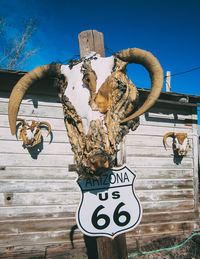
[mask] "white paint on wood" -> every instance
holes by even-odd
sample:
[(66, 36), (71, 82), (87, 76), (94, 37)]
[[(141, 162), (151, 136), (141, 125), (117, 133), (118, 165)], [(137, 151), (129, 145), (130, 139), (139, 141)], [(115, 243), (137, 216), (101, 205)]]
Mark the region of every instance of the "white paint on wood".
[(134, 168), (141, 167), (151, 167), (151, 171), (154, 168), (160, 167), (165, 168), (165, 167), (169, 169), (173, 168), (184, 169), (189, 169), (193, 168), (193, 159), (189, 158), (186, 157), (182, 159), (181, 163), (177, 164), (174, 161), (174, 157), (158, 158), (156, 157), (145, 157), (145, 158), (142, 156), (133, 157), (135, 156), (131, 156), (127, 158), (127, 165)]
[(75, 191), (75, 192), (79, 191), (79, 189), (78, 185), (74, 182), (70, 180), (30, 180), (9, 180), (11, 181), (5, 180), (1, 180), (0, 183), (0, 187), (1, 185), (0, 191), (6, 193), (10, 193), (21, 192), (19, 193), (29, 192), (33, 193), (34, 192), (50, 192), (48, 191), (55, 192), (66, 192), (66, 194), (69, 190), (70, 192)]
[(74, 213), (74, 217), (77, 206), (71, 205), (44, 205), (42, 206), (19, 206), (1, 207), (0, 212), (0, 220), (9, 220), (14, 219), (12, 220), (19, 219), (30, 219), (37, 218), (35, 219), (42, 218), (54, 218), (67, 217), (70, 213)]
[[(145, 144), (142, 148), (142, 146), (132, 145), (134, 146), (127, 145), (126, 148), (127, 156), (127, 160), (129, 156), (133, 156), (153, 157), (172, 157), (174, 156), (173, 151), (172, 145), (169, 145), (172, 147), (168, 147), (166, 150), (164, 146), (154, 146), (150, 148), (150, 146), (145, 146)], [(187, 158), (191, 158), (193, 157), (192, 148), (190, 147), (188, 152), (187, 154)]]
[(129, 135), (135, 135), (152, 136), (162, 136), (162, 137), (168, 132), (172, 132), (176, 131), (178, 133), (182, 133), (183, 131), (189, 135), (187, 136), (191, 136), (193, 133), (192, 127), (188, 127), (180, 128), (182, 127), (178, 128), (177, 126), (175, 127), (164, 127), (165, 125), (160, 126), (152, 125), (143, 125), (139, 124), (141, 125), (134, 131), (130, 131)]
[[(54, 133), (54, 131), (63, 131), (65, 134), (67, 139), (66, 127), (65, 129), (65, 127), (63, 118), (61, 119), (55, 118), (57, 117), (48, 118), (41, 116), (23, 116), (24, 119), (36, 120), (37, 119), (41, 121), (45, 121), (49, 122), (53, 131), (53, 135)], [(7, 133), (10, 134), (9, 124), (8, 120), (8, 116), (7, 114), (5, 115), (0, 115), (0, 127), (9, 129), (8, 130)], [(10, 137), (11, 135), (13, 139), (13, 137), (11, 134)]]
[(51, 166), (55, 168), (60, 167), (64, 167), (66, 168), (73, 160), (73, 155), (64, 155), (60, 154), (54, 155), (48, 155), (38, 154), (38, 156), (33, 155), (33, 159), (30, 154), (8, 154), (4, 153), (6, 154), (1, 154), (1, 166), (20, 167), (24, 166), (35, 167), (47, 167)]
[[(158, 190), (156, 191), (163, 190), (169, 190), (169, 188), (172, 192), (174, 190), (189, 189), (193, 189), (193, 183), (192, 179), (161, 179), (157, 180), (145, 179), (136, 179), (135, 185), (135, 189), (138, 190)], [(158, 194), (159, 196), (159, 193)]]
[[(55, 143), (53, 140), (51, 144), (49, 137), (48, 136), (49, 141), (43, 141), (41, 145), (40, 143), (37, 147), (42, 149), (40, 154), (47, 155), (58, 155), (56, 154), (65, 155), (73, 155), (73, 153), (71, 149), (71, 145), (68, 143)], [(0, 154), (17, 154), (15, 153), (22, 154), (26, 154), (30, 155), (30, 149), (24, 148), (23, 145), (23, 141), (21, 140), (16, 141), (8, 140), (3, 140), (1, 141), (0, 150)], [(37, 153), (37, 149), (36, 146), (33, 150), (32, 148), (32, 153)], [(44, 133), (44, 137), (45, 139), (45, 135)]]
[[(46, 187), (39, 192), (37, 191), (39, 190), (33, 190), (35, 191), (29, 193), (22, 189), (22, 187), (20, 191), (12, 193), (12, 195), (6, 190), (8, 192), (4, 193), (0, 193), (0, 206), (4, 207), (5, 206), (34, 206), (55, 205), (77, 205), (79, 202), (80, 198), (80, 194), (79, 189), (78, 191), (76, 187), (72, 189), (71, 185), (70, 188), (67, 188), (62, 191), (61, 190), (63, 190), (62, 186), (60, 190), (58, 187), (57, 188), (58, 192), (55, 192), (53, 188), (50, 190), (45, 189)], [(52, 183), (51, 186), (53, 185)]]
[[(198, 153), (199, 149), (198, 150), (199, 142), (198, 129), (198, 125), (196, 124), (194, 124), (192, 125), (193, 129), (193, 155), (194, 173), (194, 205), (196, 213), (198, 213), (199, 203), (199, 166), (198, 157), (199, 157)], [(192, 115), (195, 120), (196, 117), (196, 110), (198, 109), (193, 109), (193, 115)]]
[(68, 167), (56, 167), (58, 168), (48, 166), (46, 167), (33, 167), (32, 166), (31, 171), (29, 166), (23, 167), (6, 167), (5, 170), (1, 170), (0, 173), (0, 179), (4, 179), (11, 180), (13, 179), (20, 180), (65, 180), (69, 179), (73, 181), (77, 178), (77, 173), (68, 171)]
[[(20, 108), (18, 113), (18, 117), (22, 118), (22, 119), (26, 116), (37, 118), (38, 117), (52, 118), (63, 119), (63, 112), (62, 107), (54, 107), (54, 109), (53, 110), (51, 106), (40, 106), (37, 108), (36, 109), (33, 105), (27, 104), (23, 104), (19, 106), (21, 107)], [(5, 115), (8, 113), (7, 109), (8, 109), (7, 105), (3, 104), (5, 103), (0, 103), (0, 114)]]
[(166, 167), (164, 169), (163, 167), (157, 168), (156, 167), (152, 169), (151, 167), (150, 169), (147, 167), (137, 167), (139, 168), (130, 167), (130, 168), (136, 175), (136, 179), (192, 179), (193, 177), (193, 169), (182, 169), (174, 168), (170, 169)]
[[(33, 206), (56, 205), (78, 205), (81, 196), (79, 190), (71, 187), (66, 189), (66, 191), (60, 191), (55, 192), (52, 188), (51, 192), (49, 192), (45, 188), (37, 192), (36, 191), (32, 192), (15, 192), (7, 193), (9, 192), (0, 193), (0, 206), (4, 207), (13, 206)], [(173, 192), (169, 189), (149, 190), (137, 190), (137, 194), (141, 202), (141, 203), (146, 202), (152, 202), (174, 200), (178, 202), (181, 200), (189, 199), (193, 200), (193, 196), (194, 194), (192, 185), (190, 189), (174, 189)]]

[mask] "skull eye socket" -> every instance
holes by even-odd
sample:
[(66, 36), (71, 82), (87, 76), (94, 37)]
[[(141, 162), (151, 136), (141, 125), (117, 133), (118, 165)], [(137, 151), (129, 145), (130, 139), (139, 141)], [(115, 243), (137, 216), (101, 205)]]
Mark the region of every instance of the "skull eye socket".
[(87, 73), (85, 76), (84, 74), (83, 81), (84, 83), (88, 84), (90, 81), (89, 75)]
[(85, 80), (86, 80), (89, 84), (90, 80), (87, 76)]

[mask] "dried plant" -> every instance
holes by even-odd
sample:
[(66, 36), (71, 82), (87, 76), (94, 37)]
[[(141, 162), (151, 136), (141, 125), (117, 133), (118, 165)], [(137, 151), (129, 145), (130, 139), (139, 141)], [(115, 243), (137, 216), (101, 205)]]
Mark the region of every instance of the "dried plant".
[[(15, 69), (22, 70), (24, 67), (25, 62), (33, 55), (39, 50), (37, 49), (30, 49), (29, 45), (30, 39), (35, 32), (38, 28), (38, 23), (35, 19), (31, 18), (28, 20), (24, 22), (24, 29), (22, 34), (18, 35), (17, 34), (13, 32), (13, 28), (11, 25), (7, 24), (6, 19), (2, 18), (0, 18), (0, 52), (1, 56), (0, 61), (0, 68), (9, 69)], [(11, 35), (15, 35), (10, 38), (9, 35), (9, 30), (12, 31)]]

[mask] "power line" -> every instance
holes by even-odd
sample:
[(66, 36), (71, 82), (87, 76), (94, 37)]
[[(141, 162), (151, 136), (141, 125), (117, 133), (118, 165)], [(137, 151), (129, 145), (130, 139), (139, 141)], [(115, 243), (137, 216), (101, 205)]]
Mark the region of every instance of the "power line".
[[(186, 71), (173, 74), (171, 74), (171, 76), (175, 76), (183, 74), (194, 71), (200, 69), (200, 67), (198, 67), (188, 70), (186, 70)], [(165, 76), (164, 78), (168, 77), (169, 76)]]
[[(172, 76), (176, 76), (187, 73), (197, 70), (199, 70), (200, 69), (200, 65), (199, 67), (192, 68), (192, 69), (177, 73), (169, 75), (170, 76), (164, 76), (164, 78), (166, 78)], [(106, 46), (105, 47), (105, 48), (108, 52), (109, 54), (114, 55), (115, 53), (112, 49)]]

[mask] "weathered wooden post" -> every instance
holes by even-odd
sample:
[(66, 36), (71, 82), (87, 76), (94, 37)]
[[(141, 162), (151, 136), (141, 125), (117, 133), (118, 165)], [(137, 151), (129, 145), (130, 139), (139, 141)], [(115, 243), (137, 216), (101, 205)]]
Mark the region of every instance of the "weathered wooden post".
[[(127, 257), (127, 252), (126, 239), (125, 234), (120, 234), (122, 235), (117, 236), (113, 239), (111, 239), (107, 237), (97, 237), (98, 257), (100, 259), (126, 259)], [(79, 34), (78, 38), (79, 40), (80, 58), (84, 57), (89, 51), (93, 51), (99, 54), (103, 57), (105, 56), (104, 44), (104, 40), (103, 35), (102, 33), (95, 30), (87, 30), (89, 31), (84, 31)]]
[(166, 92), (170, 92), (171, 90), (171, 73), (172, 72), (168, 71), (166, 73)]
[(80, 54), (80, 58), (84, 57), (89, 51), (93, 51), (99, 54), (103, 57), (105, 56), (104, 43), (104, 38), (102, 33), (95, 30), (88, 30), (82, 32), (78, 35), (79, 43)]

